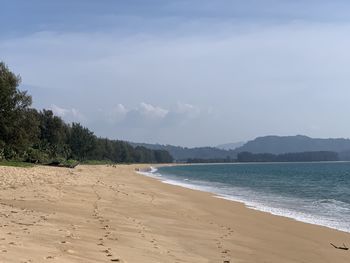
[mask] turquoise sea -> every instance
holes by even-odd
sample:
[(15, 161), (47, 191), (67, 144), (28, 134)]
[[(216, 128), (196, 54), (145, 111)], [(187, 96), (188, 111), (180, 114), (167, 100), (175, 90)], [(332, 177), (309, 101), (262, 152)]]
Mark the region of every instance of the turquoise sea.
[(321, 225), (340, 230), (350, 232), (350, 162), (327, 162), (323, 163), (271, 163), (227, 164), (214, 164), (162, 167), (158, 169), (154, 169), (147, 175), (159, 178), (164, 182), (194, 189), (211, 192), (220, 197), (245, 203), (248, 207), (277, 215), (289, 217), (304, 222)]

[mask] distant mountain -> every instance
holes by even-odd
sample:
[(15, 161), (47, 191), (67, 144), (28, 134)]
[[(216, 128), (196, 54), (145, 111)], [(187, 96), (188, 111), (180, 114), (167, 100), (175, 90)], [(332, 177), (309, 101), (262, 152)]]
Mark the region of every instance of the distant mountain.
[(244, 145), (246, 142), (241, 141), (241, 142), (230, 143), (224, 144), (223, 144), (216, 146), (216, 148), (224, 150), (235, 150), (235, 149), (240, 147)]
[(330, 151), (339, 153), (346, 152), (350, 151), (350, 140), (341, 138), (333, 139), (327, 139), (311, 138), (306, 136), (300, 135), (295, 136), (269, 136), (259, 137), (253, 140), (234, 150), (237, 152), (266, 153), (278, 154), (291, 153), (303, 152), (320, 151)]
[(253, 154), (275, 154), (275, 155), (291, 153), (318, 152), (334, 152), (338, 154), (340, 160), (350, 160), (350, 139), (345, 139), (341, 138), (335, 139), (326, 139), (312, 138), (301, 135), (297, 135), (295, 136), (269, 136), (259, 137), (246, 143), (238, 148), (233, 149), (226, 149), (222, 146), (223, 149), (212, 147), (202, 147), (190, 148), (178, 146), (157, 144), (135, 143), (129, 143), (134, 146), (142, 146), (154, 150), (165, 150), (169, 152), (176, 161), (186, 161), (190, 159), (196, 161), (200, 160), (204, 162), (206, 160), (231, 161), (236, 159), (238, 153), (245, 152), (249, 152)]
[(244, 152), (238, 153), (237, 158), (237, 162), (310, 162), (333, 161), (339, 161), (339, 154), (335, 152), (327, 151), (315, 151), (311, 152), (307, 152), (289, 153), (282, 154), (260, 153), (256, 153)]
[(235, 159), (236, 157), (236, 152), (232, 150), (224, 150), (212, 147), (201, 147), (191, 148), (169, 145), (154, 144), (138, 143), (134, 143), (130, 142), (131, 145), (136, 146), (142, 146), (154, 150), (165, 150), (169, 152), (175, 160), (180, 161), (185, 161), (189, 159), (224, 159), (228, 158)]

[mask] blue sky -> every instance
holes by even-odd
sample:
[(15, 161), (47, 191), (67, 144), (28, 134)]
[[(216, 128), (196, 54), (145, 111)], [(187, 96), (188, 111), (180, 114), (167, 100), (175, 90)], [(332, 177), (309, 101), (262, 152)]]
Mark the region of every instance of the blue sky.
[(350, 127), (348, 120), (350, 89), (349, 17), (350, 5), (348, 1), (295, 1), (280, 0), (210, 1), (204, 0), (98, 1), (84, 0), (58, 1), (0, 0), (0, 59), (5, 61), (11, 69), (22, 76), (22, 89), (27, 89), (33, 96), (35, 108), (50, 108), (67, 121), (78, 121), (95, 131), (96, 135), (141, 142), (165, 143), (189, 146), (213, 145), (251, 139), (257, 136), (271, 134), (285, 135), (304, 134), (315, 137), (349, 137)]

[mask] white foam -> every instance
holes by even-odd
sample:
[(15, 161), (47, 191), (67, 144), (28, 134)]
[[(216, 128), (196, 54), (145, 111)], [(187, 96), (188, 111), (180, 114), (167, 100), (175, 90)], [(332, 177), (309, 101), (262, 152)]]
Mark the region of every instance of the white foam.
[(136, 171), (136, 173), (147, 176), (155, 178), (157, 177), (161, 177), (162, 175), (158, 173), (157, 174), (158, 169), (154, 167), (150, 166), (149, 169), (145, 170), (140, 170)]
[(260, 211), (268, 213), (275, 215), (286, 217), (299, 221), (316, 225), (325, 226), (334, 229), (346, 232), (350, 232), (350, 227), (349, 223), (345, 222), (341, 222), (340, 218), (332, 218), (324, 216), (317, 215), (313, 215), (309, 213), (301, 212), (286, 208), (280, 208), (268, 206), (261, 203), (250, 201), (244, 200), (234, 197), (226, 195), (218, 195), (217, 198), (220, 198), (233, 201), (237, 201), (242, 202), (249, 208)]

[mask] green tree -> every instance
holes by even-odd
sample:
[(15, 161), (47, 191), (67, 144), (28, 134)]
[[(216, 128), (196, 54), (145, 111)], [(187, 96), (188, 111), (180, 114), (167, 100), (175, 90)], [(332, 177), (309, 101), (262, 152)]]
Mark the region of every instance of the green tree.
[(69, 144), (72, 151), (72, 157), (75, 159), (82, 161), (87, 160), (87, 159), (93, 152), (96, 146), (96, 138), (94, 134), (88, 129), (82, 126), (81, 124), (77, 123), (73, 123), (71, 129), (70, 128)]
[(10, 158), (19, 157), (24, 154), (25, 150), (33, 144), (38, 134), (38, 122), (32, 109), (28, 108), (31, 106), (32, 100), (31, 96), (27, 95), (27, 91), (20, 91), (18, 87), (21, 81), (20, 76), (13, 74), (3, 62), (0, 62), (0, 139), (0, 148), (2, 146), (5, 158)]
[(38, 148), (43, 151), (48, 153), (51, 158), (55, 158), (60, 156), (66, 158), (68, 158), (71, 152), (68, 143), (69, 130), (69, 126), (59, 117), (54, 115), (52, 111), (44, 109), (42, 112), (38, 113), (38, 117), (40, 121), (40, 137), (39, 135), (40, 142)]

